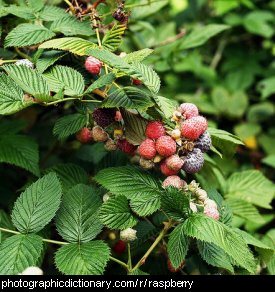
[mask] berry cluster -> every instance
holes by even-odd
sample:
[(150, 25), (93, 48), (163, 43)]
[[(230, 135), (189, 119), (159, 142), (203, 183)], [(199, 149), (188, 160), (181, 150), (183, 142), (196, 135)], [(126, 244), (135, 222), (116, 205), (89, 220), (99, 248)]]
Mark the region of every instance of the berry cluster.
[(173, 176), (169, 176), (163, 181), (162, 186), (164, 188), (173, 187), (185, 193), (189, 191), (191, 193), (190, 208), (194, 213), (199, 212), (201, 209), (205, 215), (212, 218), (216, 220), (219, 220), (220, 216), (218, 209), (218, 207), (215, 201), (208, 198), (208, 195), (206, 191), (199, 187), (199, 184), (195, 182), (197, 181), (192, 181), (189, 185), (177, 175), (171, 175)]

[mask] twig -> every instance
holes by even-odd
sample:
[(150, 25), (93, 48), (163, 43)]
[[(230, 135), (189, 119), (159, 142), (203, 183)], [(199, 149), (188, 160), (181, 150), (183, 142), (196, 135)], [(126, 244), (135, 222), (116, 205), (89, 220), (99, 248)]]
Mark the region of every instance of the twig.
[(155, 48), (167, 45), (174, 42), (178, 40), (184, 36), (185, 36), (186, 32), (185, 30), (181, 31), (180, 33), (175, 36), (171, 37), (166, 40), (159, 43), (151, 47), (151, 48)]

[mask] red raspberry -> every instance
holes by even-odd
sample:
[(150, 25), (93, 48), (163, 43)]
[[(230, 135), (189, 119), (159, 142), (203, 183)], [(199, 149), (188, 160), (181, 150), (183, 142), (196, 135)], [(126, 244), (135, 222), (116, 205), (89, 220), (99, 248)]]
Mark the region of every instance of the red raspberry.
[(119, 239), (113, 247), (113, 251), (118, 254), (123, 254), (126, 250), (126, 243), (124, 241), (120, 240)]
[(123, 118), (120, 111), (116, 111), (115, 117), (115, 121), (120, 122), (121, 122)]
[(177, 145), (175, 141), (169, 136), (163, 136), (159, 138), (158, 138), (156, 142), (156, 149), (159, 154), (164, 157), (168, 157), (176, 153), (176, 149)]
[(179, 110), (185, 118), (186, 119), (187, 119), (198, 116), (199, 114), (199, 112), (197, 106), (191, 103), (184, 103), (180, 105)]
[(160, 165), (160, 169), (162, 173), (166, 176), (172, 176), (177, 174), (178, 172), (179, 171), (172, 170), (169, 168), (167, 166), (164, 160)]
[(126, 139), (121, 139), (123, 140), (119, 140), (117, 143), (118, 148), (125, 153), (130, 155), (134, 155), (135, 154), (136, 146), (133, 145), (129, 143)]
[(93, 137), (92, 136), (92, 132), (89, 128), (85, 127), (86, 128), (82, 128), (76, 135), (76, 139), (80, 142), (84, 144), (89, 143), (91, 140), (92, 142)]
[(178, 176), (176, 175), (171, 175), (173, 176), (169, 176), (163, 181), (162, 186), (164, 188), (168, 188), (166, 187), (172, 186), (178, 189), (182, 189), (188, 184)]
[(95, 58), (91, 56), (87, 58), (85, 62), (85, 67), (88, 72), (92, 74), (98, 75), (100, 72), (102, 66), (102, 62)]
[(182, 167), (184, 163), (184, 161), (176, 154), (175, 154), (171, 156), (166, 159), (166, 165), (172, 170), (180, 170)]
[(108, 138), (109, 138), (107, 133), (99, 126), (95, 126), (94, 128), (93, 126), (92, 132), (92, 136), (95, 142), (104, 142), (108, 140)]
[(196, 116), (198, 117), (193, 117), (189, 119), (182, 122), (181, 127), (181, 133), (185, 138), (193, 140), (197, 140), (201, 134), (203, 134), (206, 130), (208, 126), (207, 121), (204, 117), (200, 116)]
[(204, 210), (204, 214), (207, 216), (212, 218), (218, 221), (220, 216), (218, 210), (216, 208), (212, 207), (205, 206)]
[(155, 142), (152, 140), (147, 138), (147, 139), (143, 141), (139, 147), (139, 154), (144, 158), (149, 160), (154, 158), (156, 155), (156, 151)]
[(142, 81), (137, 79), (132, 79), (133, 86), (134, 85), (138, 86), (142, 85)]
[(146, 136), (151, 139), (158, 139), (160, 137), (165, 135), (165, 129), (163, 125), (160, 121), (152, 121), (148, 123), (146, 129)]

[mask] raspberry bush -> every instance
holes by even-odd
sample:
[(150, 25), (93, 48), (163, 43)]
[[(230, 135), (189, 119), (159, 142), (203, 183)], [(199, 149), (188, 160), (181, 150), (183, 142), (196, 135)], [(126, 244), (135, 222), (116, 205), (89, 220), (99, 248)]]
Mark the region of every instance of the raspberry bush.
[[(215, 158), (231, 157), (243, 144), (241, 139), (227, 131), (218, 129), (196, 102), (196, 98), (180, 102), (164, 96), (170, 81), (166, 78), (163, 86), (152, 62), (160, 53), (159, 47), (166, 46), (172, 50), (174, 46), (184, 54), (199, 47), (218, 34), (226, 34), (230, 27), (224, 24), (206, 24), (200, 29), (191, 29), (157, 46), (142, 47), (138, 50), (131, 50), (138, 41), (134, 33), (140, 24), (138, 16), (147, 17), (167, 5), (167, 1), (65, 1), (46, 1), (40, 0), (0, 1), (0, 11), (3, 45), (0, 49), (0, 158), (2, 174), (1, 186), (4, 196), (0, 203), (0, 275), (53, 273), (71, 275), (125, 274), (136, 275), (181, 273), (191, 274), (200, 269), (200, 273), (255, 274), (274, 264), (274, 247), (267, 241), (251, 235), (235, 223), (240, 217), (250, 220), (262, 220), (257, 207), (269, 209), (275, 186), (257, 170), (245, 170), (235, 173), (226, 180), (221, 173), (222, 164), (217, 164)], [(259, 192), (267, 193), (268, 198), (259, 203)]]

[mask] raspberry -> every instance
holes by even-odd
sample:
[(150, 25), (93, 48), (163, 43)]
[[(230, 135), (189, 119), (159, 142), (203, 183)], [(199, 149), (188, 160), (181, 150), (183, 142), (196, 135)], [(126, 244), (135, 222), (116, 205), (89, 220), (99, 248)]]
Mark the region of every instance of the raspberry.
[(192, 202), (190, 202), (190, 208), (194, 214), (195, 213), (198, 211), (197, 208), (196, 204)]
[(32, 266), (27, 268), (21, 273), (18, 274), (20, 275), (43, 275), (43, 271), (38, 267), (34, 266)]
[(127, 229), (120, 231), (120, 236), (121, 240), (128, 242), (131, 241), (133, 241), (138, 238), (137, 237), (136, 235), (137, 231), (131, 228), (127, 228)]
[(113, 251), (118, 254), (123, 254), (126, 250), (126, 243), (122, 240), (118, 240), (114, 246), (113, 247)]
[(15, 64), (15, 65), (20, 66), (24, 66), (32, 69), (34, 68), (34, 64), (30, 61), (27, 59), (20, 59), (22, 60), (18, 60)]
[(85, 127), (86, 128), (82, 128), (76, 135), (76, 139), (83, 144), (90, 143), (88, 142), (92, 141), (93, 137), (92, 136), (92, 132), (89, 128)]
[(184, 161), (176, 154), (175, 154), (171, 156), (166, 159), (166, 163), (167, 167), (171, 169), (172, 170), (180, 170), (182, 167), (184, 163)]
[(172, 176), (177, 174), (178, 172), (179, 171), (172, 170), (169, 168), (167, 166), (164, 160), (160, 165), (160, 169), (162, 173), (166, 176)]
[(184, 170), (188, 173), (196, 173), (202, 168), (204, 163), (204, 159), (203, 154), (200, 149), (195, 148), (192, 152), (188, 153), (184, 161), (183, 170)]
[(115, 121), (120, 122), (121, 122), (123, 118), (122, 119), (122, 115), (120, 111), (116, 111), (115, 116)]
[(95, 58), (91, 56), (87, 58), (85, 62), (85, 67), (88, 72), (92, 74), (98, 75), (100, 72), (102, 66), (102, 62)]
[(136, 147), (128, 142), (126, 139), (121, 139), (123, 140), (119, 140), (117, 144), (118, 148), (125, 153), (130, 155), (134, 155), (135, 153)]
[(207, 121), (204, 117), (200, 116), (196, 116), (198, 117), (193, 117), (189, 119), (182, 122), (181, 127), (181, 133), (185, 138), (193, 140), (197, 140), (201, 134), (205, 132), (207, 128)]
[(195, 193), (199, 200), (203, 202), (207, 199), (208, 196), (206, 191), (202, 189), (198, 188), (200, 189), (197, 189)]
[(115, 151), (117, 149), (117, 145), (116, 144), (113, 140), (109, 138), (106, 142), (105, 145), (105, 149), (108, 151)]
[(115, 121), (116, 110), (115, 109), (107, 108), (97, 108), (93, 113), (93, 118), (97, 125), (98, 125), (103, 128), (107, 127), (108, 126)]
[(184, 103), (180, 105), (179, 110), (185, 118), (186, 119), (187, 119), (198, 116), (199, 114), (199, 112), (197, 106), (191, 103)]
[(215, 201), (208, 198), (206, 198), (204, 202), (205, 208), (209, 208), (213, 209), (212, 208), (216, 209), (218, 208), (216, 203)]
[(203, 133), (195, 143), (195, 147), (200, 149), (202, 152), (206, 152), (211, 148), (212, 142), (211, 137), (209, 133), (209, 131), (208, 133), (207, 131)]
[(143, 141), (139, 147), (139, 154), (144, 158), (149, 160), (154, 158), (156, 155), (156, 149), (155, 142), (152, 140), (147, 138), (147, 139)]
[(160, 121), (153, 121), (149, 122), (146, 128), (146, 136), (151, 139), (156, 139), (160, 138), (160, 137), (165, 135), (165, 129), (163, 125)]
[(161, 137), (157, 139), (156, 144), (156, 149), (159, 154), (164, 157), (168, 157), (176, 153), (176, 148), (177, 146), (175, 141), (169, 136), (161, 136)]
[(155, 165), (153, 161), (145, 159), (141, 157), (139, 161), (140, 166), (145, 169), (152, 169)]
[(137, 79), (132, 79), (133, 86), (134, 85), (138, 86), (142, 85), (142, 81), (141, 81)]
[(109, 138), (107, 133), (99, 126), (95, 126), (94, 128), (93, 126), (92, 132), (92, 136), (95, 142), (103, 142), (107, 141), (108, 137)]
[(205, 206), (204, 210), (204, 214), (207, 216), (212, 218), (218, 221), (220, 216), (218, 210), (216, 208)]
[(172, 186), (178, 189), (182, 189), (187, 185), (185, 181), (180, 178), (180, 177), (176, 175), (172, 175), (170, 176), (169, 176), (163, 181), (162, 186), (164, 188), (168, 188), (166, 187)]
[(110, 198), (110, 193), (105, 193), (107, 194), (104, 194), (102, 199), (104, 203), (107, 202)]

